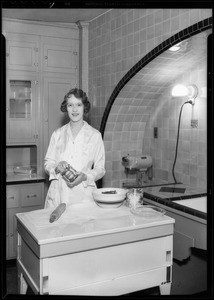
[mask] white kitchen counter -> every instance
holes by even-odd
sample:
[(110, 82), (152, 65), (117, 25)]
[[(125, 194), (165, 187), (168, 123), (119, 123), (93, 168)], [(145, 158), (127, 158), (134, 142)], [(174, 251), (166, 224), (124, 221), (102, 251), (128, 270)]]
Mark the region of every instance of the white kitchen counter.
[(28, 182), (32, 182), (45, 181), (45, 178), (37, 174), (18, 174), (11, 172), (6, 175), (6, 183), (8, 184), (23, 183)]
[(47, 209), (17, 214), (18, 244), (18, 262), (20, 293), (24, 293), (28, 283), (35, 293), (44, 294), (101, 295), (120, 295), (158, 285), (162, 294), (169, 294), (171, 285), (172, 247), (172, 240), (175, 220), (167, 216), (161, 216), (154, 219), (146, 219), (133, 215), (126, 206), (112, 209), (104, 209), (93, 204), (77, 204), (69, 206), (58, 221), (49, 224), (49, 217), (52, 210)]
[(175, 203), (177, 203), (184, 206), (189, 207), (196, 210), (206, 213), (207, 213), (207, 197), (205, 196), (206, 197), (193, 198), (189, 199), (177, 200), (172, 201)]

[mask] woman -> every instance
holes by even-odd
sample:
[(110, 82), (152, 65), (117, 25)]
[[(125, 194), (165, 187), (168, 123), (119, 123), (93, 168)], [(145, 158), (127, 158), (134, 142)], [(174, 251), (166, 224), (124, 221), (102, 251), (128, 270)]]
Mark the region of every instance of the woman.
[[(80, 203), (86, 201), (93, 201), (92, 192), (96, 187), (95, 181), (103, 177), (105, 173), (105, 153), (104, 146), (100, 132), (92, 127), (85, 121), (83, 119), (84, 113), (88, 113), (90, 109), (90, 103), (85, 92), (80, 89), (76, 88), (72, 89), (65, 95), (64, 100), (61, 105), (61, 112), (67, 112), (70, 120), (69, 123), (54, 131), (51, 137), (44, 164), (45, 170), (49, 175), (49, 179), (51, 182), (45, 201), (45, 208), (52, 208), (56, 207), (62, 202), (69, 204), (76, 203)], [(72, 182), (70, 182), (61, 174), (65, 173), (70, 164), (78, 173), (77, 178)]]

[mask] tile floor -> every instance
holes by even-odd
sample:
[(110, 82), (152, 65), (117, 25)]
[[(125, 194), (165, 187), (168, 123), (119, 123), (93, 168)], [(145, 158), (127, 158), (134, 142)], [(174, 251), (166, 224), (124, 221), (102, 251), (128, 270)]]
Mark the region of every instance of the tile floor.
[[(11, 260), (8, 264), (7, 262), (6, 271), (6, 286), (7, 294), (18, 294), (18, 278), (17, 273), (16, 262), (15, 260)], [(32, 290), (29, 288), (28, 287), (27, 294), (33, 294)]]
[(6, 276), (6, 280), (7, 294), (18, 294), (18, 286), (17, 275), (17, 271), (16, 267), (10, 266), (7, 267)]

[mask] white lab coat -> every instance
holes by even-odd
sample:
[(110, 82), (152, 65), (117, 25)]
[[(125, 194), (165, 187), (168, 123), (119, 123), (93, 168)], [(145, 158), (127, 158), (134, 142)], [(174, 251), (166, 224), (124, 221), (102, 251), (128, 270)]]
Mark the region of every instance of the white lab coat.
[[(63, 202), (67, 204), (76, 203), (80, 203), (86, 201), (93, 201), (92, 191), (97, 188), (95, 182), (96, 181), (104, 176), (105, 172), (105, 152), (102, 137), (99, 131), (92, 127), (84, 120), (84, 124), (75, 139), (73, 139), (71, 128), (69, 123), (54, 131), (51, 137), (48, 149), (45, 157), (45, 161), (44, 165), (46, 173), (49, 174), (50, 185), (45, 202), (45, 208), (54, 208)], [(72, 167), (78, 171), (84, 172), (87, 176), (87, 180), (72, 188), (68, 187), (65, 181), (60, 174), (55, 174), (55, 168), (60, 161), (67, 161)]]

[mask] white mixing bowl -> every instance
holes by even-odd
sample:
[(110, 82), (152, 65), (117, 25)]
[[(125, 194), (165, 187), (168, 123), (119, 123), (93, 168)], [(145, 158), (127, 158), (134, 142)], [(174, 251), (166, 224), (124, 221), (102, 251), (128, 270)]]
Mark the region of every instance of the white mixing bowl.
[(128, 190), (119, 188), (115, 188), (112, 187), (108, 188), (101, 188), (96, 190), (92, 193), (94, 200), (98, 206), (102, 207), (103, 208), (113, 208), (121, 206), (126, 197)]

